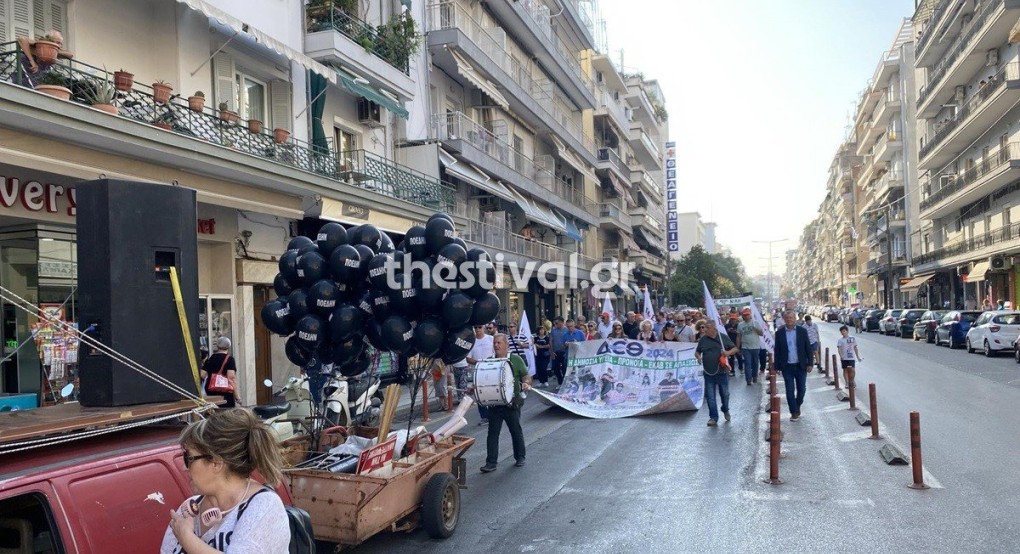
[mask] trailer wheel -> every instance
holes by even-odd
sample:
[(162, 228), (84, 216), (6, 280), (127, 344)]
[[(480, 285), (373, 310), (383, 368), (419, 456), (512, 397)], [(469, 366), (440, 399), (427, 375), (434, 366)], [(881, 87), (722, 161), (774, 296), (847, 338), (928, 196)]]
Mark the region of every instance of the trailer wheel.
[(440, 473), (431, 477), (427, 483), (423, 493), (421, 509), (421, 521), (424, 528), (432, 538), (448, 538), (453, 534), (459, 521), (460, 503), (460, 490), (455, 477), (450, 473)]

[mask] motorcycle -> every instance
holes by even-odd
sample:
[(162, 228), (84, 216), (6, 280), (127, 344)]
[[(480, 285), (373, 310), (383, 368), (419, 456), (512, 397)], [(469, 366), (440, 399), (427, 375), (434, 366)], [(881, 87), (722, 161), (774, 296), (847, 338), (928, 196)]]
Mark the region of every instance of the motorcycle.
[(323, 389), (323, 395), (325, 406), (324, 417), (328, 426), (345, 426), (353, 424), (371, 426), (377, 424), (382, 398), (382, 393), (379, 389), (381, 380), (369, 371), (360, 376), (351, 378), (345, 377), (337, 373), (332, 374)]
[[(252, 411), (272, 430), (278, 441), (282, 442), (299, 434), (309, 432), (312, 427), (314, 409), (307, 376), (289, 378), (287, 384), (273, 394), (274, 398), (281, 396), (285, 399), (277, 403), (253, 406)], [(262, 382), (267, 387), (272, 388), (274, 384), (269, 378)]]

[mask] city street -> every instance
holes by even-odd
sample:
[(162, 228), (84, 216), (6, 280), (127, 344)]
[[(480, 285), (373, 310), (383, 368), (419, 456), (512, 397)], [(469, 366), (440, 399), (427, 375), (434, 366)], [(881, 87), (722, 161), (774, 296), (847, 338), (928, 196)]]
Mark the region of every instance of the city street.
[[(786, 483), (776, 486), (761, 483), (768, 472), (767, 444), (762, 439), (766, 425), (764, 384), (747, 387), (740, 378), (731, 380), (733, 422), (706, 428), (707, 407), (698, 412), (604, 421), (578, 418), (530, 398), (522, 421), (528, 441), (528, 466), (513, 468), (508, 433), (502, 433), (500, 470), (489, 475), (478, 473), (485, 454), (485, 428), (476, 426), (477, 411), (465, 431), (479, 440), (468, 453), (469, 487), (462, 492), (462, 515), (456, 534), (446, 541), (433, 541), (421, 530), (409, 535), (383, 534), (364, 544), (358, 551), (634, 552), (721, 551), (726, 552), (883, 550), (993, 552), (1011, 550), (1020, 511), (1014, 493), (1020, 486), (1020, 478), (1012, 468), (1020, 438), (1016, 418), (1002, 417), (999, 408), (1020, 402), (1020, 367), (1008, 358), (991, 359), (872, 333), (859, 336), (863, 362), (858, 372), (858, 406), (867, 411), (867, 382), (877, 383), (882, 434), (909, 454), (908, 413), (920, 411), (927, 491), (910, 490), (910, 466), (886, 466), (877, 452), (885, 440), (868, 440), (869, 428), (861, 427), (817, 372), (810, 374), (802, 421), (790, 422), (783, 397), (784, 455), (779, 472)], [(838, 324), (821, 324), (823, 347), (834, 348)]]

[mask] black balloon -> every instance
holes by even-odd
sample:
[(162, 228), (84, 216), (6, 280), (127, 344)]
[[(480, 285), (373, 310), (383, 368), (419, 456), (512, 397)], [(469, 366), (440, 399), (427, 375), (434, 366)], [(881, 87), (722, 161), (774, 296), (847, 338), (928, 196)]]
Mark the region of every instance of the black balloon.
[(427, 223), (428, 223), (436, 219), (444, 219), (453, 224), (453, 220), (451, 216), (445, 213), (441, 212), (437, 212), (428, 218)]
[(339, 246), (348, 243), (348, 235), (346, 230), (341, 224), (334, 222), (329, 222), (322, 226), (317, 235), (317, 242), (320, 254), (324, 257), (328, 259), (333, 250)]
[(311, 252), (318, 253), (319, 251), (317, 244), (313, 243), (300, 247), (298, 250), (299, 258), (304, 255)]
[(371, 358), (366, 351), (362, 353), (345, 364), (340, 367), (340, 373), (346, 377), (354, 377), (362, 374), (371, 366)]
[(393, 307), (391, 306), (389, 294), (387, 290), (379, 289), (371, 290), (374, 316), (380, 322), (384, 320), (393, 313)]
[(408, 320), (402, 316), (398, 315), (393, 315), (384, 320), (381, 326), (381, 339), (387, 350), (399, 353), (405, 353), (413, 346), (413, 330), (412, 326)]
[(458, 237), (454, 239), (452, 243), (458, 245), (466, 251), (468, 248), (466, 242), (462, 239)]
[(445, 246), (439, 250), (436, 255), (437, 264), (450, 266), (455, 268), (460, 266), (467, 258), (466, 250), (456, 243), (452, 243)]
[(299, 319), (295, 325), (295, 335), (301, 343), (308, 349), (316, 348), (326, 339), (326, 325), (324, 319), (318, 316), (309, 314)]
[(340, 294), (336, 285), (331, 279), (321, 279), (313, 284), (308, 290), (308, 301), (312, 312), (321, 316), (327, 317), (332, 313), (336, 306)]
[(357, 244), (364, 245), (370, 248), (373, 252), (373, 254), (378, 252), (382, 244), (382, 234), (378, 228), (371, 224), (364, 224), (359, 227)]
[(465, 359), (473, 347), (475, 342), (475, 335), (471, 326), (465, 326), (447, 333), (443, 350), (443, 361), (448, 364), (457, 363)]
[(386, 288), (387, 283), (387, 273), (393, 263), (393, 259), (391, 255), (387, 254), (376, 254), (369, 260), (367, 275), (369, 280), (373, 287), (378, 288)]
[(465, 284), (469, 286), (464, 291), (473, 298), (480, 298), (495, 287), (496, 274), (494, 264), (486, 259), (475, 262), (468, 261), (463, 264), (461, 272), (466, 278)]
[(362, 314), (360, 309), (351, 305), (346, 304), (340, 306), (334, 311), (330, 321), (330, 335), (333, 341), (337, 342), (346, 340), (360, 331), (362, 327)]
[(370, 345), (379, 350), (385, 351), (388, 350), (381, 337), (382, 332), (381, 327), (381, 322), (377, 320), (370, 320), (364, 324), (364, 338)]
[(332, 366), (334, 362), (333, 347), (331, 343), (327, 342), (323, 342), (316, 350), (315, 355), (323, 365), (324, 367), (324, 371), (328, 369), (324, 366)]
[(480, 248), (473, 248), (466, 251), (466, 256), (467, 260), (477, 262), (482, 260), (486, 260), (491, 261), (491, 258), (488, 253), (484, 250)]
[(417, 305), (420, 311), (427, 314), (439, 314), (441, 310), (443, 299), (447, 291), (433, 283), (432, 286), (426, 288), (422, 285), (418, 287), (417, 296)]
[(273, 286), (277, 297), (285, 297), (291, 293), (294, 289), (288, 282), (281, 272), (274, 279)]
[(361, 336), (357, 335), (349, 338), (346, 341), (334, 342), (332, 352), (334, 363), (341, 366), (348, 363), (356, 357), (361, 354), (364, 349), (365, 344)]
[(359, 270), (359, 282), (363, 280), (367, 277), (370, 260), (375, 256), (375, 252), (367, 245), (358, 245), (354, 248), (359, 252), (361, 262)]
[(429, 253), (434, 254), (438, 253), (444, 246), (453, 242), (456, 237), (455, 228), (452, 221), (441, 218), (437, 218), (427, 222), (425, 234), (426, 243)]
[[(417, 298), (418, 290), (414, 285), (414, 281), (411, 282), (409, 287), (405, 282), (405, 277), (403, 273), (395, 275), (398, 288), (389, 289), (390, 304), (393, 309), (400, 313), (411, 316), (414, 315), (417, 309)], [(416, 316), (411, 319), (417, 319)]]
[(293, 332), (293, 327), (289, 308), (286, 302), (280, 299), (275, 299), (264, 304), (260, 313), (263, 324), (273, 333), (283, 336), (287, 336)]
[(331, 255), (329, 262), (330, 269), (333, 277), (338, 283), (355, 284), (363, 277), (361, 274), (361, 254), (354, 246), (346, 245), (341, 245), (335, 249)]
[(475, 301), (470, 321), (471, 325), (480, 325), (492, 322), (499, 312), (500, 304), (499, 298), (493, 293), (489, 292)]
[(381, 244), (378, 250), (379, 253), (391, 253), (395, 251), (395, 247), (391, 237), (390, 237), (385, 233), (381, 233)]
[(297, 236), (290, 240), (287, 247), (288, 250), (294, 249), (296, 250), (306, 246), (315, 244), (316, 243), (309, 238), (304, 236)]
[(426, 238), (426, 228), (419, 226), (412, 226), (405, 234), (403, 250), (411, 254), (413, 259), (417, 261), (426, 258), (429, 254)]
[(456, 329), (465, 326), (470, 322), (473, 311), (473, 300), (467, 295), (458, 291), (452, 291), (445, 299), (442, 304), (441, 311), (443, 321), (448, 329)]
[(326, 259), (316, 251), (306, 253), (300, 256), (297, 263), (297, 270), (298, 276), (302, 281), (305, 286), (311, 285), (322, 279), (330, 276), (328, 271)]
[(362, 315), (363, 320), (373, 317), (374, 315), (373, 297), (370, 291), (364, 291), (359, 296), (354, 302), (354, 303), (358, 308)]
[(287, 282), (292, 288), (296, 288), (302, 286), (302, 282), (298, 275), (297, 265), (299, 254), (297, 249), (287, 251), (280, 257), (278, 265), (280, 274), (285, 278)]
[(285, 353), (288, 360), (300, 367), (306, 366), (310, 360), (312, 355), (300, 342), (296, 335), (290, 337), (285, 344)]
[(428, 319), (420, 323), (414, 330), (414, 341), (415, 347), (421, 355), (429, 358), (434, 357), (443, 349), (445, 336), (444, 330), (441, 322), (434, 319)]
[(303, 289), (296, 289), (287, 297), (287, 302), (290, 312), (291, 319), (296, 322), (305, 316), (311, 313), (311, 307), (309, 303), (307, 292)]

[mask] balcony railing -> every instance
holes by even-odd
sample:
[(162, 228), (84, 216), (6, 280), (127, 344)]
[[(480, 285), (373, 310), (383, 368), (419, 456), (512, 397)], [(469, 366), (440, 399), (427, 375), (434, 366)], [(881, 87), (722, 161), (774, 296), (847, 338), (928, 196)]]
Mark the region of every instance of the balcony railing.
[(603, 107), (617, 119), (624, 129), (628, 128), (629, 122), (628, 117), (621, 104), (621, 102), (612, 96), (605, 84), (601, 84), (598, 89), (597, 98), (598, 104)]
[(377, 28), (346, 12), (338, 6), (334, 4), (316, 6), (306, 5), (306, 31), (311, 33), (329, 30), (334, 30), (345, 36), (391, 65), (407, 74), (409, 70), (409, 57), (412, 50), (411, 38), (400, 37), (400, 40), (382, 35)]
[(1005, 86), (1007, 81), (1020, 79), (1020, 62), (1013, 62), (1003, 66), (981, 86), (977, 93), (960, 108), (952, 119), (936, 124), (934, 134), (920, 149), (920, 155), (922, 159), (940, 144), (967, 119), (984, 105), (988, 99)]
[(642, 182), (651, 190), (657, 195), (661, 198), (662, 192), (661, 187), (649, 176), (648, 172), (643, 172), (642, 177)]
[[(950, 181), (940, 189), (929, 194), (920, 202), (921, 212), (937, 205), (946, 199), (1014, 160), (1020, 159), (1020, 143), (1008, 143), (1005, 148), (1001, 147), (991, 151), (988, 155), (983, 157), (972, 167), (965, 170), (959, 175), (952, 177)], [(937, 182), (944, 175), (938, 175), (933, 178)]]
[(624, 164), (618, 153), (614, 150), (609, 148), (600, 148), (598, 151), (598, 157), (599, 161), (608, 161), (620, 172), (625, 175), (629, 173), (629, 171)]
[(977, 236), (958, 240), (951, 244), (913, 258), (912, 262), (914, 266), (924, 265), (955, 256), (975, 252), (999, 243), (1020, 240), (1020, 222), (989, 231)]
[[(236, 115), (206, 107), (200, 110), (191, 109), (188, 101), (175, 95), (167, 102), (156, 102), (151, 86), (135, 82), (131, 90), (118, 91), (113, 103), (118, 109), (117, 116), (160, 128), (193, 139), (218, 145), (268, 161), (321, 176), (336, 182), (350, 183), (432, 209), (450, 210), (454, 202), (454, 191), (433, 178), (371, 153), (340, 153), (331, 145), (315, 146), (291, 137), (282, 142), (275, 142), (273, 133), (262, 130), (253, 133), (250, 121), (235, 120)], [(49, 78), (60, 76), (72, 92), (71, 101), (90, 106), (89, 96), (108, 77), (113, 82), (113, 75), (102, 69), (77, 60), (61, 60), (48, 69)], [(22, 59), (16, 43), (0, 44), (0, 81), (33, 89), (45, 75), (31, 75), (22, 64)], [(356, 159), (362, 176), (352, 180), (350, 172), (354, 165), (347, 163)]]
[(594, 94), (595, 90), (594, 82), (582, 69), (576, 55), (571, 54), (570, 50), (554, 32), (552, 27), (550, 9), (540, 0), (522, 0), (516, 3), (524, 7), (525, 11), (536, 24), (548, 40), (549, 45), (555, 45), (551, 50), (559, 57), (582, 82), (585, 87)]
[(929, 21), (917, 42), (916, 52), (920, 55), (927, 47), (931, 41), (933, 36), (940, 34), (941, 28), (940, 22), (942, 17), (950, 3), (950, 0), (941, 0), (935, 8)]
[(573, 111), (565, 105), (559, 96), (554, 96), (551, 103), (552, 107), (552, 114), (560, 124), (563, 127), (576, 139), (581, 142), (582, 146), (590, 153), (595, 154), (595, 143), (594, 138), (583, 131), (580, 114), (576, 119)]
[(568, 184), (554, 175), (547, 165), (540, 166), (530, 157), (512, 147), (502, 138), (469, 118), (459, 111), (445, 114), (436, 114), (433, 119), (434, 137), (444, 140), (462, 140), (471, 144), (495, 160), (572, 204), (593, 215), (597, 214), (595, 202), (585, 196), (581, 190)]
[(948, 71), (966, 50), (968, 50), (992, 14), (1003, 4), (1004, 0), (987, 0), (972, 20), (969, 27), (961, 33), (957, 39), (942, 57), (940, 61), (933, 69), (929, 76), (927, 83), (919, 91), (917, 103), (917, 107), (920, 108), (945, 77)]
[(603, 255), (602, 259), (604, 262), (621, 261), (621, 253), (626, 251), (621, 249), (610, 249), (606, 248), (608, 249), (603, 249)]
[(576, 255), (580, 266), (589, 269), (594, 265), (595, 260), (575, 252), (520, 235), (512, 232), (508, 226), (502, 226), (483, 221), (480, 217), (476, 217), (477, 213), (469, 213), (463, 205), (458, 205), (455, 212), (468, 220), (467, 225), (459, 235), (464, 241), (493, 248), (521, 256), (528, 259), (568, 263), (572, 255)]

